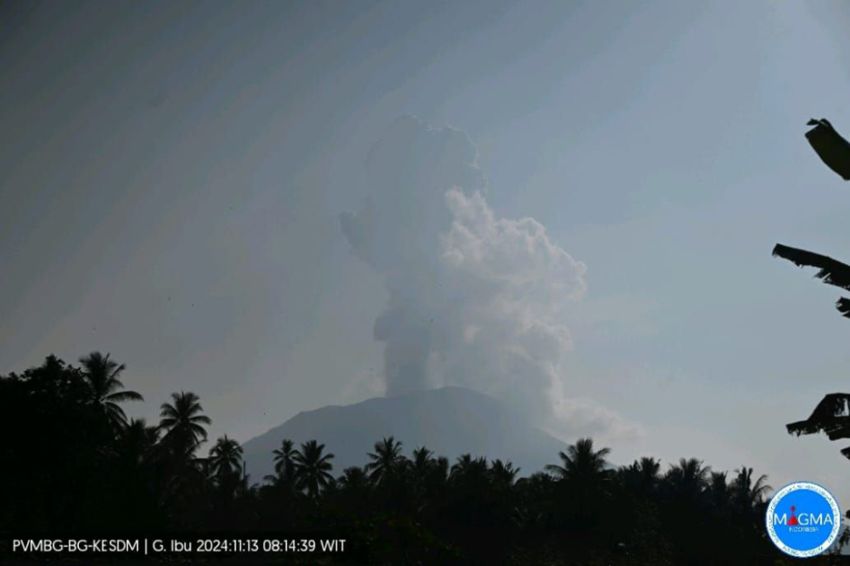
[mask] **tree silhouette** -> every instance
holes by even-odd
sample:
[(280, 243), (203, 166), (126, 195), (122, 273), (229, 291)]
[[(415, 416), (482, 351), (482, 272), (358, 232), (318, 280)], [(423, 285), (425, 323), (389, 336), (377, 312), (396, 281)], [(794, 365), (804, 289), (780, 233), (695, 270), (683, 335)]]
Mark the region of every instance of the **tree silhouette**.
[(698, 501), (707, 487), (707, 479), (711, 471), (710, 466), (704, 466), (702, 461), (695, 458), (686, 459), (682, 457), (676, 465), (671, 466), (666, 475), (667, 484), (673, 495), (681, 500), (686, 500), (692, 502)]
[(369, 473), (370, 480), (375, 484), (380, 484), (386, 482), (388, 478), (398, 474), (405, 461), (402, 451), (402, 443), (397, 441), (392, 436), (384, 438), (379, 442), (374, 445), (374, 452), (370, 452), (368, 456), (371, 461), (367, 464), (366, 469)]
[(218, 441), (210, 451), (209, 464), (210, 462), (210, 471), (214, 476), (221, 477), (231, 476), (240, 472), (242, 463), (242, 455), (243, 451), (240, 445), (234, 440), (229, 438), (226, 435), (216, 440)]
[(660, 472), (661, 464), (657, 459), (649, 457), (643, 457), (634, 462), (629, 466), (620, 471), (624, 484), (632, 491), (644, 495), (650, 495), (655, 492), (660, 478), (659, 474)]
[[(406, 459), (396, 438), (386, 437), (376, 443), (366, 466), (347, 467), (336, 480), (332, 475), (332, 457), (316, 439), (303, 443), (297, 451), (289, 440), (273, 452), (277, 474), (267, 479), (272, 485), (249, 485), (241, 467), (241, 447), (227, 435), (217, 439), (205, 459), (194, 457), (210, 423), (195, 393), (174, 393), (162, 407), (157, 427), (137, 418), (116, 429), (111, 416), (92, 396), (86, 371), (49, 356), (41, 366), (0, 377), (0, 428), (13, 431), (0, 445), (0, 467), (6, 474), (0, 485), (0, 532), (56, 533), (71, 524), (82, 532), (225, 532), (238, 529), (347, 534), (359, 551), (352, 563), (401, 564), (680, 564), (769, 563), (778, 553), (764, 537), (763, 518), (767, 481), (745, 465), (731, 474), (712, 470), (697, 459), (682, 459), (662, 476), (658, 459), (646, 457), (615, 470), (608, 462), (609, 449), (595, 447), (592, 439), (582, 438), (559, 453), (559, 463), (523, 478), (512, 463), (463, 453), (450, 467), (448, 459), (420, 446)], [(728, 544), (719, 545), (704, 533), (713, 532)]]
[(368, 490), (370, 486), (370, 481), (368, 475), (363, 468), (357, 466), (353, 466), (345, 469), (337, 481), (338, 486), (341, 490), (345, 490), (357, 492), (364, 492)]
[(373, 485), (363, 467), (353, 466), (345, 469), (336, 481), (336, 497), (345, 514), (359, 518), (368, 516), (368, 510), (374, 506), (373, 495)]
[(610, 452), (610, 448), (602, 448), (597, 451), (594, 451), (593, 440), (589, 438), (582, 438), (572, 445), (568, 446), (567, 450), (558, 453), (563, 464), (559, 465), (553, 464), (547, 465), (545, 469), (561, 480), (578, 482), (587, 485), (597, 485), (610, 477), (610, 472), (606, 458)]
[(520, 471), (520, 469), (513, 466), (512, 462), (504, 462), (498, 458), (497, 460), (493, 461), (490, 467), (490, 473), (493, 483), (499, 486), (509, 486), (513, 485), (517, 475)]
[(487, 463), (486, 459), (482, 457), (475, 458), (467, 453), (458, 457), (456, 463), (452, 465), (449, 477), (450, 481), (457, 483), (465, 483), (469, 485), (476, 483), (480, 484), (486, 480), (487, 476)]
[(299, 454), (298, 450), (294, 448), (294, 443), (288, 439), (283, 439), (281, 443), (281, 447), (273, 451), (273, 456), (275, 475), (266, 477), (266, 479), (277, 483), (281, 485), (291, 486), (295, 477), (295, 459)]
[[(825, 396), (817, 406), (808, 419), (787, 424), (786, 428), (789, 433), (798, 435), (825, 432), (831, 440), (850, 438), (850, 394), (833, 393)], [(846, 180), (850, 180), (850, 144), (836, 132), (831, 123), (825, 119), (816, 120), (812, 119), (807, 124), (815, 127), (806, 133), (806, 137), (820, 158), (834, 171)], [(789, 260), (799, 266), (815, 267), (820, 270), (815, 275), (826, 283), (850, 291), (850, 266), (827, 256), (777, 243), (773, 251), (773, 255)], [(850, 299), (842, 297), (837, 300), (836, 308), (845, 317), (850, 318)], [(840, 450), (845, 457), (850, 458), (850, 446)]]
[(158, 427), (152, 427), (147, 425), (145, 419), (132, 419), (123, 430), (119, 438), (119, 444), (118, 451), (123, 457), (137, 465), (142, 465), (151, 458), (154, 449), (159, 439), (159, 432)]
[(557, 513), (568, 524), (577, 528), (593, 529), (598, 526), (609, 503), (610, 487), (614, 474), (606, 459), (610, 452), (609, 448), (594, 449), (593, 439), (583, 438), (559, 453), (562, 465), (550, 464), (544, 468), (557, 479), (560, 507)]
[(728, 506), (731, 496), (731, 491), (727, 479), (727, 472), (720, 472), (710, 471), (705, 491), (709, 502), (715, 511), (722, 511)]
[[(827, 284), (839, 287), (846, 290), (850, 290), (850, 266), (824, 255), (780, 244), (776, 244), (773, 251), (773, 255), (790, 261), (799, 266), (817, 267), (819, 269), (815, 276)], [(845, 317), (850, 317), (850, 299), (841, 298), (836, 301), (836, 309)]]
[(161, 407), (159, 428), (166, 431), (163, 440), (175, 448), (178, 453), (187, 456), (191, 456), (200, 443), (206, 440), (208, 434), (203, 426), (211, 424), (211, 419), (203, 414), (203, 409), (197, 394), (190, 392), (172, 393), (172, 403), (164, 403)]
[(750, 511), (758, 508), (764, 501), (768, 492), (772, 489), (767, 483), (767, 475), (761, 475), (754, 480), (753, 479), (754, 470), (743, 465), (741, 468), (736, 470), (736, 475), (732, 484), (732, 490), (734, 497), (739, 509)]
[(119, 364), (110, 359), (110, 354), (103, 355), (99, 352), (92, 352), (87, 356), (80, 358), (86, 385), (91, 402), (102, 409), (108, 416), (111, 423), (117, 428), (125, 426), (127, 421), (126, 415), (119, 404), (126, 401), (143, 401), (143, 396), (137, 392), (128, 390), (122, 390), (124, 386), (119, 377), (125, 368), (124, 364)]
[(412, 505), (420, 514), (434, 512), (438, 504), (438, 495), (444, 491), (448, 480), (449, 472), (449, 461), (444, 457), (436, 457), (432, 451), (423, 446), (416, 449), (412, 452), (412, 458), (407, 464), (408, 472), (410, 477)]
[(412, 458), (410, 462), (410, 467), (413, 478), (418, 483), (423, 483), (434, 465), (434, 456), (432, 451), (423, 446), (416, 449), (412, 452)]
[(323, 489), (334, 481), (331, 471), (333, 466), (330, 461), (334, 458), (334, 454), (323, 454), (324, 444), (320, 444), (314, 440), (302, 443), (298, 453), (293, 456), (295, 464), (296, 486), (301, 490), (306, 490), (307, 494), (311, 499), (316, 500)]

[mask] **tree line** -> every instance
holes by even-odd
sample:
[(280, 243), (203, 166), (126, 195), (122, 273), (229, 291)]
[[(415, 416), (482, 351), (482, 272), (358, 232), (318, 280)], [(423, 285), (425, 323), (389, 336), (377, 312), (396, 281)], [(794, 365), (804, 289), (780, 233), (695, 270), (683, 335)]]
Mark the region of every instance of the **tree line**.
[[(141, 419), (128, 419), (121, 405), (143, 399), (139, 393), (124, 388), (121, 379), (125, 366), (95, 351), (79, 360), (78, 367), (49, 355), (40, 366), (0, 377), (0, 417), (5, 438), (0, 445), (0, 530), (4, 532), (94, 532), (207, 531), (346, 532), (358, 561), (373, 564), (495, 563), (500, 564), (699, 564), (771, 562), (782, 560), (765, 535), (766, 478), (745, 465), (731, 473), (713, 470), (697, 458), (684, 459), (663, 469), (659, 460), (647, 456), (619, 468), (609, 463), (609, 451), (585, 437), (564, 448), (545, 469), (525, 475), (510, 462), (465, 454), (452, 462), (423, 446), (406, 453), (403, 444), (391, 436), (379, 440), (366, 455), (367, 464), (334, 471), (334, 455), (315, 439), (299, 445), (284, 439), (274, 453), (274, 474), (255, 482), (245, 473), (240, 445), (226, 435), (215, 440), (205, 455), (200, 454), (211, 422), (195, 392), (177, 391), (160, 407), (159, 423), (149, 424)], [(346, 560), (328, 555), (318, 560)]]

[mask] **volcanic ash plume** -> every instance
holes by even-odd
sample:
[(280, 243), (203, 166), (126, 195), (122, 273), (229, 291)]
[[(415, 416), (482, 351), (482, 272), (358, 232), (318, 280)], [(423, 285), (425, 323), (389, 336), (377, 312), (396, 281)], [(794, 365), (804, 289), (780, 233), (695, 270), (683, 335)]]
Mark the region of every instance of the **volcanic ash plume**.
[(341, 214), (341, 228), (356, 255), (383, 276), (389, 295), (388, 305), (374, 323), (374, 338), (384, 343), (384, 372), (387, 396), (444, 385), (462, 385), (502, 398), (552, 431), (562, 429), (566, 421), (581, 421), (582, 427), (602, 428), (615, 417), (600, 407), (579, 404), (564, 397), (561, 361), (571, 347), (570, 333), (563, 320), (565, 304), (584, 295), (586, 267), (550, 239), (544, 226), (531, 218), (509, 219), (496, 217), (482, 193), (486, 185), (476, 163), (477, 150), (463, 133), (452, 129), (431, 129), (412, 117), (399, 118), (371, 151), (366, 162), (371, 193), (359, 212)]

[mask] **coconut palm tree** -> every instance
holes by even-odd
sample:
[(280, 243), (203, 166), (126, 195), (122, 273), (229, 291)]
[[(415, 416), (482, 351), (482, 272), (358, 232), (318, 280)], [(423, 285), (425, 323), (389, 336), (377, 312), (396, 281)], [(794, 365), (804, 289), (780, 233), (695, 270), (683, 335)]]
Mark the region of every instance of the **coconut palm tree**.
[(435, 457), (433, 452), (425, 447), (419, 447), (412, 452), (412, 460), (407, 464), (414, 491), (420, 499), (420, 506), (426, 505), (430, 499), (432, 501), (445, 487), (449, 473), (449, 461), (444, 457)]
[(467, 453), (458, 457), (456, 461), (452, 466), (450, 471), (449, 480), (454, 486), (464, 489), (471, 488), (478, 489), (489, 483), (489, 472), (486, 458), (482, 457), (473, 457)]
[(183, 455), (191, 456), (199, 444), (206, 440), (208, 434), (203, 426), (211, 424), (211, 419), (203, 414), (203, 409), (197, 395), (191, 392), (181, 392), (172, 394), (172, 403), (164, 403), (161, 407), (159, 429), (166, 431), (163, 440)]
[[(364, 518), (369, 516), (375, 511), (374, 488), (364, 467), (354, 466), (344, 469), (342, 474), (336, 479), (334, 493), (330, 495), (336, 505), (345, 510), (350, 517)], [(322, 499), (328, 498), (329, 493), (327, 490)]]
[(340, 489), (344, 491), (368, 491), (370, 484), (368, 475), (362, 467), (354, 466), (343, 469), (343, 474), (338, 478), (337, 483)]
[(624, 485), (629, 489), (644, 495), (648, 495), (654, 492), (658, 485), (660, 468), (660, 461), (651, 457), (643, 457), (638, 460), (634, 461), (631, 465), (621, 470)]
[(437, 462), (433, 455), (432, 451), (423, 446), (412, 451), (412, 458), (408, 464), (409, 475), (415, 496), (419, 498), (421, 506), (426, 498), (428, 490), (435, 472)]
[(421, 478), (425, 476), (432, 465), (434, 461), (433, 452), (423, 446), (414, 450), (412, 453), (411, 467), (414, 477)]
[(118, 449), (122, 458), (135, 464), (141, 464), (147, 459), (153, 450), (158, 440), (159, 434), (157, 427), (147, 425), (144, 419), (131, 419), (127, 425), (122, 431), (118, 439)]
[(333, 477), (330, 473), (333, 467), (330, 461), (334, 458), (333, 454), (323, 454), (325, 444), (319, 444), (315, 439), (301, 444), (299, 452), (294, 454), (296, 485), (299, 490), (306, 490), (309, 497), (315, 500), (323, 489), (333, 482)]
[(575, 528), (591, 528), (598, 524), (604, 508), (608, 503), (614, 473), (606, 459), (610, 452), (608, 448), (595, 449), (592, 439), (583, 437), (559, 453), (561, 465), (546, 465), (545, 470), (554, 476), (557, 481), (555, 488), (558, 495), (559, 506), (556, 513)]
[(736, 469), (736, 475), (731, 486), (734, 498), (740, 509), (746, 510), (750, 510), (754, 509), (764, 502), (767, 494), (772, 488), (767, 483), (767, 476), (763, 474), (753, 481), (753, 469), (743, 466), (739, 469)]
[(727, 472), (715, 472), (713, 471), (709, 473), (706, 489), (709, 502), (715, 510), (722, 512), (727, 506), (730, 500), (730, 488), (727, 479)]
[(267, 475), (265, 479), (275, 484), (287, 485), (291, 484), (295, 474), (295, 457), (300, 453), (294, 447), (293, 441), (288, 439), (283, 439), (281, 443), (281, 447), (273, 451), (275, 475)]
[(143, 396), (137, 392), (128, 390), (122, 390), (124, 386), (119, 377), (125, 366), (110, 359), (110, 354), (103, 355), (99, 352), (93, 352), (79, 360), (83, 370), (82, 374), (87, 388), (90, 401), (102, 409), (107, 416), (111, 424), (117, 428), (123, 428), (127, 423), (126, 415), (119, 404), (125, 401), (143, 401)]
[(366, 468), (369, 473), (369, 477), (372, 482), (377, 485), (387, 481), (388, 477), (392, 476), (398, 472), (405, 461), (402, 451), (402, 443), (389, 436), (374, 444), (374, 452), (367, 453), (371, 461), (367, 464)]
[(354, 499), (358, 498), (363, 499), (368, 498), (373, 488), (366, 471), (363, 467), (354, 466), (346, 468), (336, 482), (338, 492), (348, 499)]
[(707, 478), (711, 471), (710, 466), (704, 466), (702, 461), (695, 458), (686, 459), (682, 457), (678, 464), (671, 466), (665, 477), (666, 482), (673, 495), (683, 501), (693, 502), (699, 499), (705, 491), (707, 487)]
[(210, 451), (209, 460), (210, 472), (217, 477), (222, 477), (237, 474), (241, 469), (243, 449), (235, 440), (229, 438), (225, 435), (217, 440), (216, 444)]
[(594, 451), (593, 440), (589, 438), (584, 438), (579, 440), (573, 445), (568, 446), (566, 451), (558, 452), (563, 465), (550, 464), (545, 467), (546, 471), (554, 475), (557, 479), (572, 482), (595, 485), (610, 478), (611, 472), (606, 458), (610, 452), (610, 448), (602, 448)]
[(486, 458), (482, 457), (474, 457), (468, 453), (464, 453), (459, 456), (454, 464), (450, 467), (449, 480), (454, 481), (464, 478), (474, 477), (481, 480), (485, 479), (488, 471)]
[(513, 485), (520, 468), (515, 468), (511, 461), (505, 462), (497, 458), (491, 465), (489, 471), (494, 484), (503, 487), (509, 487)]

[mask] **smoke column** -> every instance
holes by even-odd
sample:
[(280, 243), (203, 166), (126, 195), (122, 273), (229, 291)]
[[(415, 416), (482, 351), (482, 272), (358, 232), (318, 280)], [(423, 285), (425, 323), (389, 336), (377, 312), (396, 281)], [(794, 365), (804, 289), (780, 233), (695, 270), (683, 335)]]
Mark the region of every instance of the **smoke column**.
[(451, 129), (432, 129), (411, 116), (398, 119), (369, 153), (367, 164), (369, 195), (359, 211), (340, 215), (341, 228), (355, 255), (382, 275), (389, 297), (387, 307), (377, 316), (373, 330), (375, 339), (384, 344), (384, 374), (387, 396), (445, 385), (467, 386), (500, 398), (550, 430), (605, 428), (618, 419), (603, 408), (566, 399), (561, 361), (573, 345), (564, 319), (565, 306), (585, 294), (585, 266), (550, 239), (543, 225), (531, 218), (508, 219), (495, 216), (484, 196), (485, 182), (476, 162), (478, 152), (464, 133)]

